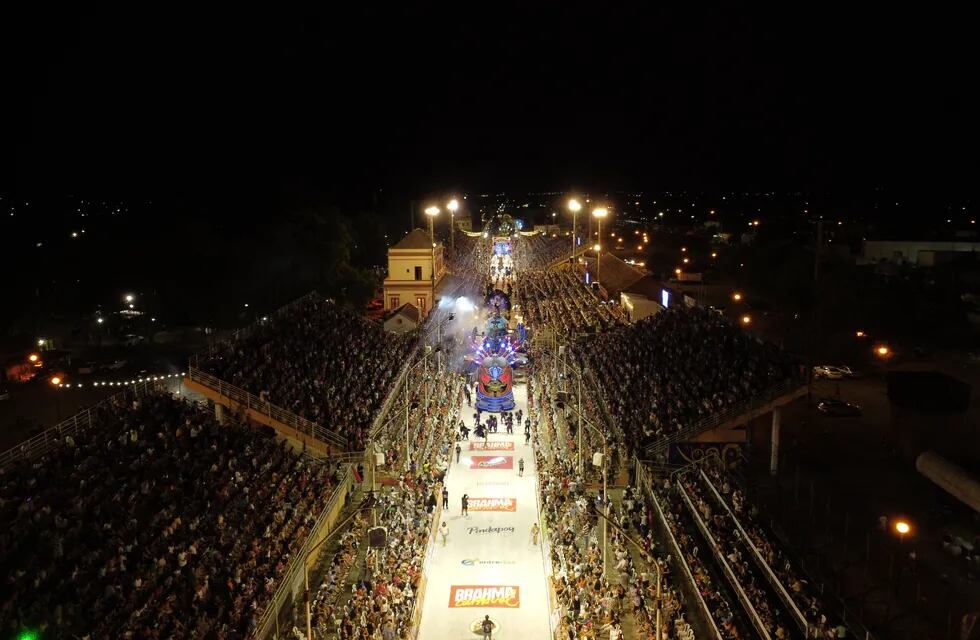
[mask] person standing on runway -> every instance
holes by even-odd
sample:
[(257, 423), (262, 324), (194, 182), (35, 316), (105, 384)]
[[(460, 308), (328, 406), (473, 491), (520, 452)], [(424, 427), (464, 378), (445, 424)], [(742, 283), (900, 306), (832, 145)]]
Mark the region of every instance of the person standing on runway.
[(531, 528), (532, 542), (534, 546), (537, 546), (538, 536), (540, 532), (540, 529), (537, 522), (533, 523)]
[(461, 499), (462, 511), (462, 516), (468, 516), (468, 494), (464, 494)]
[(519, 460), (519, 477), (522, 477), (525, 465), (524, 460), (525, 459), (521, 458)]
[(456, 458), (458, 464), (460, 462), (461, 448), (461, 447), (458, 443), (455, 448)]
[(442, 493), (442, 506), (444, 509), (449, 507), (449, 493), (447, 488), (443, 486)]
[(446, 522), (442, 522), (440, 527), (439, 532), (441, 536), (442, 546), (445, 547), (446, 545), (448, 533), (448, 527)]
[(497, 625), (489, 619), (489, 615), (486, 615), (484, 619), (481, 623), (481, 629), (483, 636), (485, 640), (490, 640), (492, 637), (492, 630)]
[(530, 441), (531, 435), (529, 431), (526, 431), (525, 434), (525, 444), (528, 445)]

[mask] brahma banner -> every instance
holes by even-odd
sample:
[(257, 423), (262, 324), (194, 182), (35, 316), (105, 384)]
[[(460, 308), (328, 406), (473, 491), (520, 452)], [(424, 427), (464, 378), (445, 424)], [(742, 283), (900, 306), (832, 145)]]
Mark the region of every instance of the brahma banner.
[(452, 585), (449, 602), (449, 608), (495, 607), (500, 608), (518, 608), (520, 605), (519, 586), (504, 586), (468, 585), (462, 586)]
[(477, 441), (475, 442), (470, 442), (469, 450), (488, 451), (514, 451), (514, 442), (510, 441), (484, 442)]
[(516, 512), (516, 499), (512, 498), (494, 498), (470, 497), (468, 500), (468, 511), (498, 512)]
[(471, 456), (472, 466), (473, 469), (513, 469), (513, 456)]

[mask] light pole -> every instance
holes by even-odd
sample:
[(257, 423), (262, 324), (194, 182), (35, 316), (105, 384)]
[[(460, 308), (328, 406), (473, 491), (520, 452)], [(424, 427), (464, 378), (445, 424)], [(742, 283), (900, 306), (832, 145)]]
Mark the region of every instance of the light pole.
[(577, 230), (576, 232), (577, 212), (581, 209), (581, 205), (575, 198), (569, 199), (568, 206), (569, 210), (573, 213), (572, 247), (571, 251), (570, 260), (574, 258)]
[(435, 255), (434, 251), (435, 247), (434, 236), (434, 218), (440, 213), (440, 209), (435, 206), (430, 206), (424, 210), (429, 222), (429, 226), (431, 249), (430, 248), (431, 256), (430, 275), (432, 304), (430, 306), (434, 306), (435, 284)]
[(593, 210), (592, 214), (597, 219), (598, 229), (598, 241), (595, 246), (596, 254), (596, 281), (599, 282), (600, 278), (600, 255), (602, 238), (601, 233), (601, 220), (607, 216), (607, 209), (601, 207)]
[(447, 204), (447, 208), (450, 212), (451, 216), (451, 226), (450, 237), (451, 251), (455, 252), (454, 251), (454, 237), (455, 233), (454, 218), (455, 213), (458, 209), (459, 205), (458, 201), (454, 198)]
[(409, 421), (411, 405), (409, 393), (410, 384), (409, 379), (413, 371), (420, 366), (425, 365), (427, 370), (427, 360), (430, 347), (426, 344), (423, 349), (423, 359), (410, 367), (405, 376), (404, 384), (405, 388), (405, 429), (406, 451), (406, 464), (411, 465), (411, 450), (410, 427)]

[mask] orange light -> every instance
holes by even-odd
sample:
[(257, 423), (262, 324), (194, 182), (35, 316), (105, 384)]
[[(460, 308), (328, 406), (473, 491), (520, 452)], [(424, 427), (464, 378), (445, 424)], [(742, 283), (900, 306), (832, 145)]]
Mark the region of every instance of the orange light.
[(685, 257), (683, 260), (684, 265), (685, 264), (689, 263), (689, 259)]
[(741, 322), (745, 325), (747, 325), (751, 323), (751, 317), (747, 315), (743, 316), (742, 315)]
[(859, 338), (864, 337), (866, 336), (865, 332), (858, 330), (855, 335)]
[(887, 357), (890, 353), (890, 348), (885, 345), (879, 345), (875, 350), (876, 354), (880, 357)]
[(903, 536), (910, 532), (911, 528), (908, 522), (900, 520), (895, 523), (895, 529), (899, 534)]
[(682, 252), (686, 252), (686, 247), (682, 247), (681, 250)]
[(679, 268), (676, 268), (675, 270), (675, 274), (679, 276), (682, 272), (683, 271)]
[(737, 292), (733, 294), (732, 299), (737, 302), (737, 301), (741, 301), (742, 297), (743, 296), (739, 293)]
[(33, 363), (35, 363), (39, 360), (39, 356), (33, 353), (28, 356), (28, 360)]
[(716, 252), (712, 252), (711, 255), (712, 258), (716, 258), (717, 257), (717, 253)]
[(60, 377), (56, 376), (53, 376), (50, 381), (53, 386), (57, 386), (57, 385), (61, 384), (62, 380)]

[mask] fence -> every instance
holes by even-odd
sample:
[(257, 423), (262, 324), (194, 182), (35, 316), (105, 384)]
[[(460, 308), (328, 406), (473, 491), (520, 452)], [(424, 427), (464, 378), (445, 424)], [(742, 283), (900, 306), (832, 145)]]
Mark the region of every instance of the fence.
[(307, 563), (314, 561), (316, 556), (308, 558), (311, 548), (332, 532), (333, 528), (352, 488), (352, 475), (350, 467), (346, 465), (344, 474), (326, 506), (322, 509), (309, 535), (298, 552), (290, 558), (272, 598), (259, 618), (254, 637), (259, 638), (283, 638), (287, 635), (280, 627), (283, 607), (292, 604), (298, 594), (303, 590)]
[(267, 416), (272, 419), (319, 440), (337, 447), (342, 450), (347, 448), (347, 440), (335, 432), (258, 397), (253, 394), (203, 371), (193, 365), (188, 367), (188, 375), (189, 379), (213, 390), (243, 407)]
[(705, 432), (731, 421), (736, 420), (772, 402), (782, 396), (799, 392), (805, 385), (802, 381), (795, 379), (788, 379), (783, 382), (756, 396), (734, 404), (722, 411), (715, 413), (649, 445), (645, 449), (645, 455), (649, 458), (663, 456), (671, 445), (688, 441)]
[(0, 454), (0, 468), (20, 459), (31, 459), (42, 456), (69, 436), (74, 437), (93, 425), (93, 413), (102, 408), (121, 401), (127, 401), (131, 398), (142, 396), (152, 388), (157, 388), (163, 385), (158, 382), (147, 381), (140, 383), (136, 383), (113, 395), (108, 397), (61, 422), (28, 439)]

